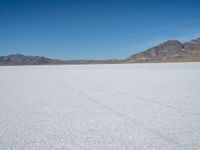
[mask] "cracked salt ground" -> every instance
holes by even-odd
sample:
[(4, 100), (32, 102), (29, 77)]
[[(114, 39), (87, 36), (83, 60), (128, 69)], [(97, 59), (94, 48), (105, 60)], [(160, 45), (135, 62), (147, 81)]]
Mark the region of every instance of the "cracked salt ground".
[(113, 65), (80, 65), (44, 66), (0, 67), (0, 149), (8, 150), (13, 149), (22, 149), (26, 150), (41, 149), (73, 149), (71, 150), (117, 149), (122, 150), (133, 149), (180, 150), (196, 150), (200, 149), (200, 92), (200, 87), (199, 83), (200, 79), (200, 63), (164, 63), (162, 64), (135, 64)]

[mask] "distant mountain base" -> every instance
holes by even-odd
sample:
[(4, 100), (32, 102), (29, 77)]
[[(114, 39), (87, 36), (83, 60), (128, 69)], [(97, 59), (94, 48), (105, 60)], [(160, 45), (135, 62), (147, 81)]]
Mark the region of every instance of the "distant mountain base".
[(197, 55), (193, 56), (181, 56), (173, 57), (163, 58), (153, 59), (137, 60), (132, 59), (134, 60), (128, 60), (125, 62), (130, 63), (153, 63), (168, 62), (200, 62), (200, 55)]

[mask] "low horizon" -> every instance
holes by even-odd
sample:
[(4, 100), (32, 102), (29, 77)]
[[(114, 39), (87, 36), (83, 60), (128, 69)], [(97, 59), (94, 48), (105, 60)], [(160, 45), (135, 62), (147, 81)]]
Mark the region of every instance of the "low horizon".
[(3, 56), (21, 55), (26, 56), (34, 56), (38, 57), (37, 56), (41, 57), (45, 57), (47, 58), (60, 60), (67, 61), (83, 61), (81, 60), (85, 61), (83, 60), (99, 61), (114, 60), (124, 60), (128, 58), (133, 55), (143, 52), (147, 51), (149, 49), (159, 45), (160, 44), (164, 43), (168, 41), (178, 41), (182, 43), (191, 41), (192, 40), (200, 39), (200, 37), (196, 37), (198, 38), (190, 39), (187, 41), (182, 41), (175, 39), (170, 39), (157, 44), (158, 45), (155, 45), (146, 49), (147, 50), (144, 50), (133, 53), (125, 58), (121, 58), (121, 59), (116, 58), (100, 59), (71, 59), (55, 58), (42, 55), (29, 55), (21, 53), (13, 53), (5, 55), (0, 55), (0, 57)]
[(96, 60), (119, 59), (124, 59), (138, 52), (140, 52), (157, 45), (167, 40), (178, 40), (183, 42), (200, 37), (200, 23), (199, 19), (200, 17), (199, 2), (186, 0), (186, 1), (171, 0), (159, 2), (155, 1), (147, 2), (143, 0), (134, 2), (127, 0), (124, 1), (120, 0), (115, 1), (113, 0), (92, 1), (88, 0), (84, 1), (78, 0), (74, 1), (52, 0), (41, 0), (43, 1), (35, 0), (24, 1), (22, 0), (2, 0), (0, 3), (0, 42), (0, 56), (3, 56), (11, 54), (21, 54), (35, 56), (43, 56), (55, 59), (70, 60)]

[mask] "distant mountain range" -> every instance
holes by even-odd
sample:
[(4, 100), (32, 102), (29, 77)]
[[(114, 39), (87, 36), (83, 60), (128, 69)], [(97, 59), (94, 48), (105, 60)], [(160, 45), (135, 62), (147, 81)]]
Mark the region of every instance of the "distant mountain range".
[(124, 60), (119, 60), (115, 59), (109, 60), (67, 60), (51, 59), (46, 57), (38, 56), (26, 56), (21, 54), (17, 54), (5, 56), (1, 56), (0, 59), (0, 65), (41, 65), (62, 64), (91, 64), (120, 63), (133, 63), (154, 62), (175, 62), (196, 61), (200, 61), (200, 38), (197, 39), (193, 40), (192, 40), (188, 42), (182, 43), (176, 40), (170, 40), (163, 43), (157, 46), (151, 48), (147, 50), (133, 55)]
[(1, 66), (8, 65), (48, 65), (71, 64), (96, 64), (113, 63), (123, 63), (123, 61), (121, 60), (114, 60), (116, 59), (110, 60), (65, 60), (53, 59), (41, 56), (27, 56), (20, 54), (14, 54), (12, 55), (4, 56), (0, 56), (0, 64)]

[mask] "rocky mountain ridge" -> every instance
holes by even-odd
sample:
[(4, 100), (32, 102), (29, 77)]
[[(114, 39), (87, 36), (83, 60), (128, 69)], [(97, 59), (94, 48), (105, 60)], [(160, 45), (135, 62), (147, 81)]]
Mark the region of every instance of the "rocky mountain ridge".
[[(142, 62), (161, 61), (170, 61), (172, 60), (177, 61), (185, 59), (185, 61), (192, 61), (198, 57), (200, 58), (200, 38), (197, 39), (193, 40), (192, 40), (188, 42), (182, 43), (176, 40), (169, 40), (156, 46), (151, 48), (147, 50), (133, 55), (127, 58), (127, 61), (130, 62)], [(200, 60), (199, 58), (198, 60)]]

